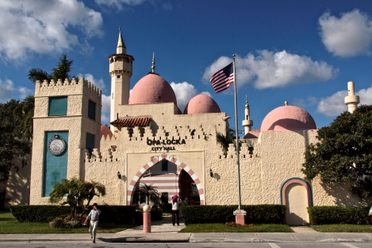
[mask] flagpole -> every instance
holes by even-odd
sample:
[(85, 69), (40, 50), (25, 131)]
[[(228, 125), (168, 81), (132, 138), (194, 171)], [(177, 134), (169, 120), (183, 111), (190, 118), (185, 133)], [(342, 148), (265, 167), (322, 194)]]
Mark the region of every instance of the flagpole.
[(233, 64), (234, 84), (234, 102), (235, 128), (235, 132), (236, 140), (235, 138), (236, 144), (236, 164), (237, 168), (238, 186), (238, 210), (242, 209), (241, 208), (241, 192), (240, 173), (240, 164), (239, 145), (238, 126), (238, 114), (237, 107), (238, 109), (237, 102), (237, 91), (236, 74), (235, 55), (234, 53), (233, 55)]

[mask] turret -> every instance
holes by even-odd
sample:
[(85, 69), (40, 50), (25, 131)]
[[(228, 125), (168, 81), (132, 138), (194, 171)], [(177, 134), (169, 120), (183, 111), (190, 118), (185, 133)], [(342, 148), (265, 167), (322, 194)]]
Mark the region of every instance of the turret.
[[(109, 70), (111, 78), (111, 99), (110, 118), (110, 122), (117, 120), (118, 110), (119, 106), (128, 104), (130, 84), (130, 79), (132, 75), (132, 64), (134, 60), (133, 56), (126, 54), (126, 47), (122, 35), (121, 31), (119, 31), (116, 53), (111, 55), (109, 58)], [(112, 132), (115, 127), (111, 126)]]
[(248, 98), (246, 97), (245, 111), (244, 120), (242, 121), (242, 125), (244, 129), (244, 135), (245, 135), (250, 131), (251, 131), (253, 125), (253, 121), (250, 118), (250, 110), (248, 102)]
[(353, 113), (356, 109), (359, 102), (360, 102), (359, 98), (360, 97), (356, 95), (355, 92), (354, 82), (353, 81), (349, 81), (348, 84), (348, 94), (344, 99), (344, 101), (347, 106), (348, 112)]

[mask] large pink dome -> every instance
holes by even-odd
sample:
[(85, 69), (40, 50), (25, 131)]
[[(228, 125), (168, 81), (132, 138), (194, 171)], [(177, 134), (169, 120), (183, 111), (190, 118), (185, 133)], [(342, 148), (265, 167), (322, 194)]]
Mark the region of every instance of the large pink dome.
[(221, 112), (219, 107), (217, 103), (209, 96), (205, 94), (201, 94), (194, 96), (188, 103), (184, 112), (186, 114), (212, 113), (217, 113)]
[(260, 131), (262, 132), (271, 130), (276, 131), (281, 131), (292, 130), (290, 131), (303, 130), (316, 129), (316, 125), (313, 119), (310, 114), (300, 107), (287, 105), (285, 106), (277, 107), (268, 114), (267, 114), (262, 123)]
[(129, 100), (129, 104), (146, 104), (159, 103), (172, 102), (177, 106), (177, 102), (175, 94), (173, 90), (166, 80), (157, 74), (153, 73), (149, 73), (138, 81), (130, 94)]

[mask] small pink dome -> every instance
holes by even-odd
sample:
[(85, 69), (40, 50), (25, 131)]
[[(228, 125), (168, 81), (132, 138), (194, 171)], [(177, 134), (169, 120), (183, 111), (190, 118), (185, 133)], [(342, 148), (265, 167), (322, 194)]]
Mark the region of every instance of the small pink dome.
[(205, 94), (201, 94), (194, 96), (188, 103), (184, 112), (186, 114), (212, 113), (217, 113), (221, 112), (219, 107), (217, 103), (209, 96)]
[(290, 131), (303, 130), (316, 129), (316, 125), (313, 119), (310, 114), (300, 107), (286, 105), (288, 106), (282, 106), (276, 108), (266, 115), (261, 125), (261, 132), (272, 130), (275, 131), (281, 131), (292, 130)]
[(249, 131), (246, 135), (245, 133), (244, 139), (248, 139), (257, 138), (259, 137), (260, 131), (259, 129), (257, 129)]
[(159, 103), (172, 102), (177, 106), (177, 102), (175, 94), (173, 90), (166, 80), (157, 74), (153, 73), (149, 73), (138, 81), (130, 94), (129, 100), (129, 104), (146, 104)]
[(109, 127), (105, 125), (101, 125), (100, 131), (101, 133), (101, 137), (104, 136), (104, 138), (108, 138), (106, 137), (109, 136), (111, 138), (113, 135)]

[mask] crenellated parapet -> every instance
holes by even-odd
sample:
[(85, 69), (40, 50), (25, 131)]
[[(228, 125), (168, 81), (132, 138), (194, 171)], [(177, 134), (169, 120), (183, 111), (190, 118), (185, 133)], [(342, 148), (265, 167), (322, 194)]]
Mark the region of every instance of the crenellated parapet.
[(107, 149), (102, 151), (100, 149), (96, 148), (94, 148), (92, 152), (86, 151), (85, 154), (85, 163), (87, 164), (91, 163), (104, 162), (115, 162), (119, 161), (119, 159), (117, 155), (116, 149), (110, 148)]
[(120, 132), (120, 136), (126, 141), (132, 142), (139, 141), (143, 141), (148, 139), (161, 140), (176, 140), (180, 139), (191, 140), (202, 140), (207, 141), (212, 134), (207, 132), (202, 125), (198, 126), (192, 126), (186, 125), (188, 126), (162, 126), (154, 128), (155, 127), (127, 127), (121, 128)]
[[(259, 143), (255, 140), (251, 140), (248, 142), (245, 140), (240, 140), (240, 144), (239, 157), (241, 160), (248, 159), (257, 158), (259, 157), (260, 147)], [(222, 160), (231, 159), (236, 159), (236, 154), (235, 143), (230, 143), (226, 152), (224, 154), (222, 147), (220, 153), (218, 154), (218, 158)]]
[(81, 77), (78, 80), (74, 78), (70, 80), (66, 79), (64, 80), (60, 79), (56, 80), (53, 79), (49, 81), (47, 80), (41, 81), (37, 80), (35, 83), (35, 97), (46, 96), (70, 95), (87, 93), (86, 94), (93, 95), (97, 97), (101, 97), (102, 91), (92, 83)]

